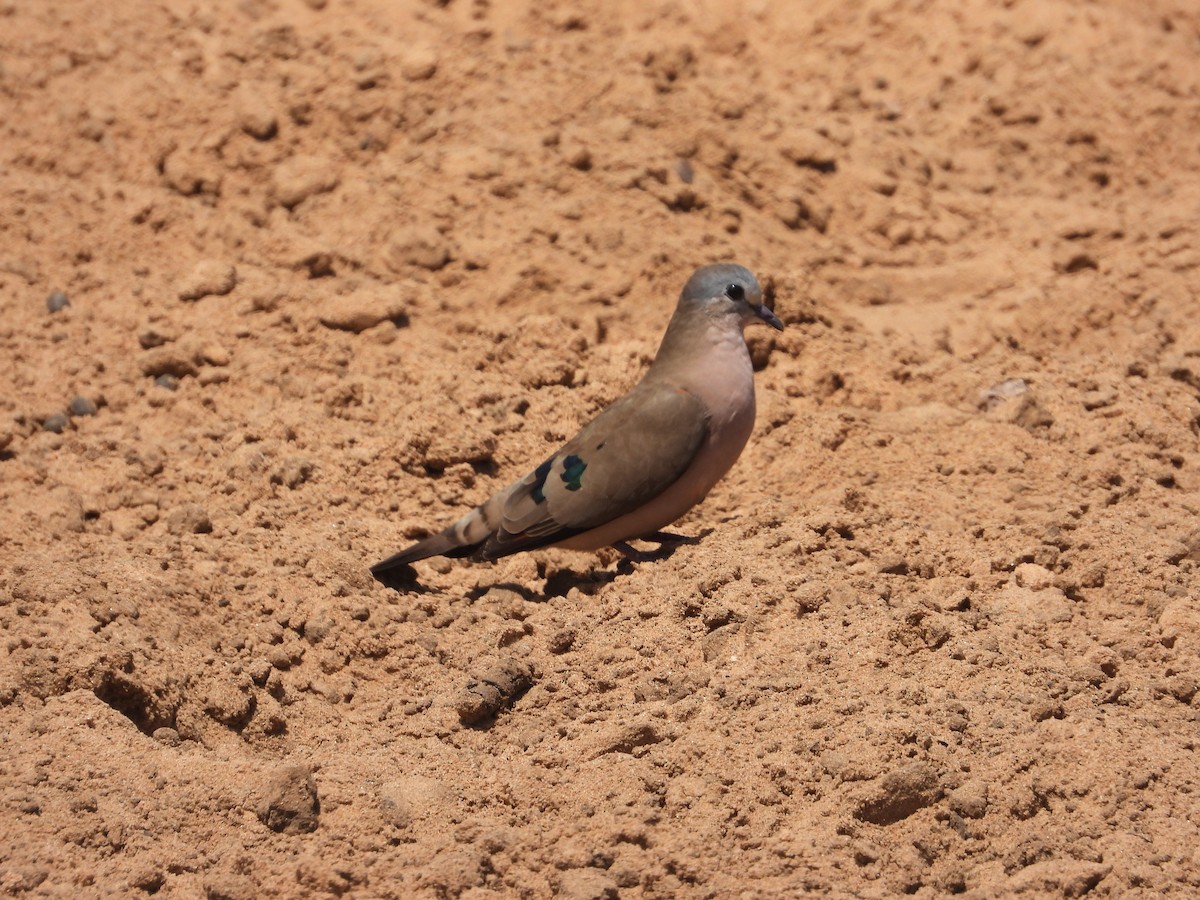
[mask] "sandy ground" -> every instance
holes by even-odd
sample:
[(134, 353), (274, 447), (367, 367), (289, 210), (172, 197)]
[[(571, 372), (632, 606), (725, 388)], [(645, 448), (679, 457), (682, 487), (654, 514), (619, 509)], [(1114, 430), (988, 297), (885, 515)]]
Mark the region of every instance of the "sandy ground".
[[(611, 3), (349, 0), (0, 0), (0, 892), (19, 896), (702, 897), (822, 894), (1194, 896), (1200, 889), (1200, 477), (1200, 14), (1192, 1)], [(743, 460), (677, 529), (704, 539), (654, 564), (549, 550), (488, 565), (433, 560), (403, 592), (373, 583), (366, 567), (520, 474), (640, 376), (690, 270), (728, 258), (773, 281), (787, 332), (754, 331), (760, 415)]]

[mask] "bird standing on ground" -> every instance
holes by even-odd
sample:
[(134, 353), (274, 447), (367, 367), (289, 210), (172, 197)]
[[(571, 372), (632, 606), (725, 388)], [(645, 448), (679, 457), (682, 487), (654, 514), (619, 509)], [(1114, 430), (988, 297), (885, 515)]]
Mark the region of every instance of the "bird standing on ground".
[(752, 432), (755, 416), (753, 369), (742, 329), (759, 320), (781, 331), (784, 325), (764, 303), (762, 290), (753, 273), (738, 264), (718, 264), (699, 268), (686, 283), (652, 365), (637, 385), (585, 425), (575, 437), (523, 478), (504, 489), (448, 527), (371, 567), (376, 578), (419, 560), (438, 555), (493, 560), (521, 551), (553, 546), (586, 551), (611, 546), (636, 556), (626, 540), (651, 539), (701, 501), (736, 461)]

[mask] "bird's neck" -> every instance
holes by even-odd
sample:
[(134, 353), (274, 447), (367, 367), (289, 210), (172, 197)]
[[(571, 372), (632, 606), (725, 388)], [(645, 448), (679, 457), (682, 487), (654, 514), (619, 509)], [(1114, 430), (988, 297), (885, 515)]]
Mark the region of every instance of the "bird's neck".
[(703, 371), (715, 353), (724, 356), (741, 354), (749, 358), (740, 324), (734, 320), (690, 311), (686, 313), (677, 309), (670, 321), (660, 344), (650, 371), (664, 374), (675, 370), (688, 371)]
[(677, 315), (669, 325), (655, 360), (646, 378), (670, 383), (695, 395), (703, 401), (715, 427), (720, 427), (734, 419), (741, 420), (747, 410), (752, 424), (754, 405), (753, 370), (748, 350), (739, 323), (708, 317), (689, 316), (682, 319)]

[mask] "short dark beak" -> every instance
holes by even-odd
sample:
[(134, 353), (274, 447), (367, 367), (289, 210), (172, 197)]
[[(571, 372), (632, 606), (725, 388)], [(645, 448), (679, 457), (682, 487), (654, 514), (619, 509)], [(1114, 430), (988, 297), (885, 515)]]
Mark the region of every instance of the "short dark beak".
[(763, 321), (775, 329), (780, 331), (784, 330), (784, 326), (780, 319), (775, 315), (773, 311), (764, 304), (752, 307), (757, 316)]

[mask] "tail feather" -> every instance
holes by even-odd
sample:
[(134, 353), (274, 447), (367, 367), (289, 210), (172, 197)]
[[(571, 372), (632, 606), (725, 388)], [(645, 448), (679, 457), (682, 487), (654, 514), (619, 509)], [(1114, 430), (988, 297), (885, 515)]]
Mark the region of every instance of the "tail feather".
[(486, 504), (473, 510), (444, 530), (421, 540), (405, 549), (373, 565), (370, 570), (373, 577), (386, 583), (391, 580), (383, 577), (414, 562), (435, 556), (458, 558), (472, 556), (492, 535), (496, 527), (490, 524), (495, 518), (497, 500), (494, 498)]
[(375, 576), (400, 568), (414, 562), (438, 555), (455, 556), (468, 556), (474, 549), (473, 545), (460, 544), (451, 531), (447, 530), (424, 539), (397, 553), (373, 565), (369, 571)]

